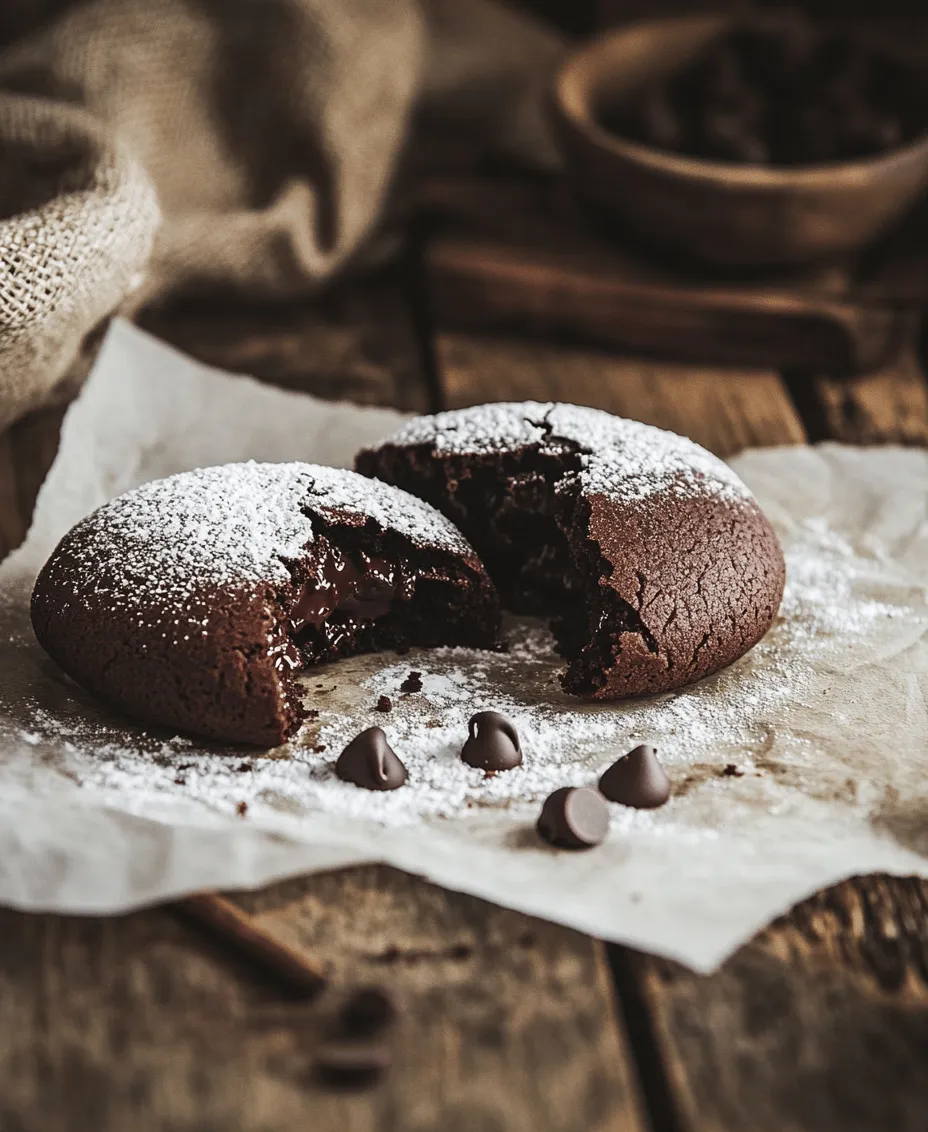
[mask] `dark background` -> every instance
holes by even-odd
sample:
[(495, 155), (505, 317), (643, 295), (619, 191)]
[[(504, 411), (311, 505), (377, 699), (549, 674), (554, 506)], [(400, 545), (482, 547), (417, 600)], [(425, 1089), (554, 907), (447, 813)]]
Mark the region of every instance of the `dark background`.
[[(786, 6), (781, 2), (733, 0), (604, 0), (506, 0), (509, 4), (531, 10), (570, 33), (583, 34), (607, 25), (652, 16)], [(820, 17), (846, 20), (851, 18), (904, 23), (908, 26), (928, 24), (928, 15), (916, 16), (917, 9), (925, 7), (919, 0), (803, 0), (788, 5)], [(0, 44), (14, 39), (64, 8), (81, 0), (0, 0)]]

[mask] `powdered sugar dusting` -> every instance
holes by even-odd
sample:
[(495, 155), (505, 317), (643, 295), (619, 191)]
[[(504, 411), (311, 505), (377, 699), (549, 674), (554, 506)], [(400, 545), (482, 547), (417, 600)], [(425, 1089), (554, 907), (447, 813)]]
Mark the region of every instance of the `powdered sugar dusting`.
[(733, 500), (751, 497), (748, 489), (729, 466), (692, 441), (668, 431), (586, 407), (560, 403), (529, 402), (491, 403), (414, 419), (383, 442), (398, 446), (431, 445), (437, 454), (458, 455), (488, 454), (537, 445), (546, 451), (577, 447), (583, 452), (581, 482), (586, 490), (625, 502), (647, 498), (661, 491), (679, 497), (706, 495)]
[[(507, 814), (517, 823), (531, 822), (542, 799), (561, 784), (590, 784), (617, 757), (642, 740), (656, 744), (675, 784), (675, 798), (659, 813), (639, 813), (613, 805), (613, 838), (644, 831), (692, 842), (717, 836), (704, 817), (706, 805), (741, 805), (744, 791), (768, 791), (773, 744), (777, 744), (778, 783), (824, 799), (845, 780), (847, 771), (833, 755), (826, 758), (803, 729), (791, 732), (791, 716), (800, 704), (806, 721), (814, 707), (834, 730), (846, 705), (834, 700), (825, 657), (846, 665), (879, 640), (887, 648), (904, 649), (928, 628), (928, 611), (913, 619), (909, 585), (886, 585), (879, 600), (871, 595), (876, 567), (817, 517), (797, 525), (787, 542), (788, 582), (780, 617), (764, 641), (732, 667), (683, 691), (617, 704), (582, 704), (564, 694), (557, 679), (563, 665), (546, 628), (527, 618), (509, 622), (510, 650), (502, 654), (459, 649), (416, 651), (407, 656), (364, 656), (316, 669), (302, 678), (306, 704), (316, 716), (294, 742), (268, 754), (205, 746), (183, 739), (164, 740), (124, 726), (87, 700), (27, 704), (20, 742), (54, 750), (53, 764), (104, 802), (150, 815), (175, 804), (196, 812), (232, 815), (246, 801), (248, 819), (295, 835), (314, 814), (368, 820), (391, 827), (412, 826), (424, 819), (469, 820)], [(336, 779), (333, 766), (341, 749), (362, 728), (381, 725), (409, 771), (408, 785), (391, 793), (368, 792)], [(511, 716), (521, 735), (525, 758), (521, 767), (489, 778), (459, 758), (470, 714), (487, 707)], [(406, 695), (402, 690), (411, 669), (422, 673), (422, 691)], [(691, 811), (686, 795), (697, 790), (703, 793), (702, 807)], [(392, 700), (389, 713), (376, 710), (383, 694)]]
[(401, 490), (352, 472), (327, 467), (311, 466), (313, 485), (309, 507), (332, 520), (337, 520), (348, 514), (356, 517), (373, 519), (382, 529), (391, 529), (406, 537), (419, 547), (428, 547), (473, 558), (474, 551), (455, 526), (428, 503)]
[(124, 575), (138, 596), (169, 599), (185, 595), (193, 584), (203, 581), (219, 585), (261, 580), (284, 581), (289, 577), (283, 559), (297, 556), (313, 538), (312, 520), (304, 513), (314, 483), (312, 466), (297, 464), (270, 465), (249, 463), (193, 470), (150, 483), (111, 500), (81, 522), (69, 537), (70, 549), (88, 573), (103, 572), (107, 577)]
[(78, 599), (91, 593), (110, 605), (142, 611), (156, 605), (180, 626), (192, 598), (206, 586), (235, 586), (259, 582), (282, 583), (290, 579), (286, 561), (297, 559), (313, 538), (313, 512), (331, 520), (372, 520), (382, 528), (395, 530), (418, 544), (472, 557), (474, 553), (455, 527), (432, 507), (398, 489), (344, 470), (299, 463), (275, 464), (249, 462), (199, 469), (152, 482), (114, 499), (83, 520), (66, 536), (68, 557), (50, 562), (51, 577), (65, 571)]

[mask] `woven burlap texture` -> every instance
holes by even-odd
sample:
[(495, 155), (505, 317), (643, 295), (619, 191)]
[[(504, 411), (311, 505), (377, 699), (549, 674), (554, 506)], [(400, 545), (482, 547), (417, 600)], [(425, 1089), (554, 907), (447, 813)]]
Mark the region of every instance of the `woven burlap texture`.
[(82, 342), (129, 296), (131, 306), (174, 291), (216, 289), (283, 299), (308, 294), (369, 249), (414, 121), (469, 133), (477, 145), (539, 164), (553, 160), (542, 112), (543, 89), (560, 47), (555, 37), (488, 0), (110, 0), (91, 0), (68, 7), (52, 21), (3, 50), (0, 62), (0, 427), (43, 402), (78, 358)]

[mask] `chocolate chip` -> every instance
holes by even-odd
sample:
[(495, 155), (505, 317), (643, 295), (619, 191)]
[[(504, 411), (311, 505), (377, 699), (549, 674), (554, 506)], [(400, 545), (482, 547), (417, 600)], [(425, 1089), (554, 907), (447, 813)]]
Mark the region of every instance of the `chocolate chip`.
[(469, 722), (469, 737), (464, 744), (461, 754), (462, 760), (470, 766), (490, 772), (512, 769), (522, 763), (522, 755), (519, 737), (514, 724), (503, 714), (493, 711), (483, 711), (472, 716)]
[(669, 150), (678, 149), (682, 142), (682, 129), (681, 124), (671, 105), (666, 89), (658, 88), (649, 92), (642, 101), (640, 110), (641, 128), (645, 139), (649, 144)]
[(403, 785), (407, 779), (406, 768), (387, 742), (385, 734), (380, 727), (371, 727), (357, 735), (345, 748), (336, 762), (335, 771), (340, 779), (370, 790), (393, 790)]
[(375, 710), (379, 712), (386, 713), (391, 711), (393, 707), (392, 701), (387, 695), (382, 695), (378, 698)]
[(588, 787), (562, 787), (550, 795), (545, 802), (537, 824), (538, 831), (542, 838), (557, 847), (573, 849), (589, 848), (599, 844), (605, 839), (609, 826), (609, 814), (602, 797), (597, 791)]
[(740, 777), (744, 776), (744, 771), (739, 768), (736, 764), (726, 764), (722, 772), (723, 776)]
[(326, 1042), (319, 1048), (316, 1058), (316, 1070), (319, 1077), (329, 1085), (344, 1088), (361, 1088), (375, 1083), (390, 1066), (392, 1058), (389, 1048), (377, 1042), (360, 1044), (337, 1042)]
[(241, 801), (237, 803), (236, 810), (237, 814), (242, 817), (246, 816), (248, 811), (248, 805), (246, 801)]
[(239, 764), (236, 768), (237, 771), (241, 773), (245, 773), (253, 771), (253, 763), (245, 761)]
[(642, 809), (656, 808), (664, 804), (670, 796), (671, 784), (657, 757), (656, 748), (642, 743), (607, 769), (599, 780), (599, 788), (602, 794), (611, 801)]
[(383, 1035), (395, 1022), (398, 1012), (395, 1001), (384, 989), (377, 987), (364, 987), (353, 992), (344, 1004), (339, 1015), (339, 1030), (342, 1037), (353, 1040), (378, 1038)]
[(422, 681), (420, 672), (412, 670), (400, 686), (400, 691), (406, 694), (417, 693), (422, 690)]

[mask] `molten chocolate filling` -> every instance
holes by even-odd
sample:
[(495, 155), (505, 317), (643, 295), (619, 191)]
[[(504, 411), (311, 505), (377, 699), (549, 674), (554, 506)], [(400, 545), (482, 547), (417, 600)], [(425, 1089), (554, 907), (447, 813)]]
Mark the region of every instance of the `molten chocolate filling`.
[(356, 636), (364, 623), (370, 623), (389, 613), (396, 601), (407, 601), (413, 597), (416, 579), (407, 564), (398, 565), (383, 557), (358, 550), (349, 555), (320, 538), (314, 575), (305, 581), (290, 612), (290, 630), (298, 644), (321, 653), (335, 649), (347, 639)]

